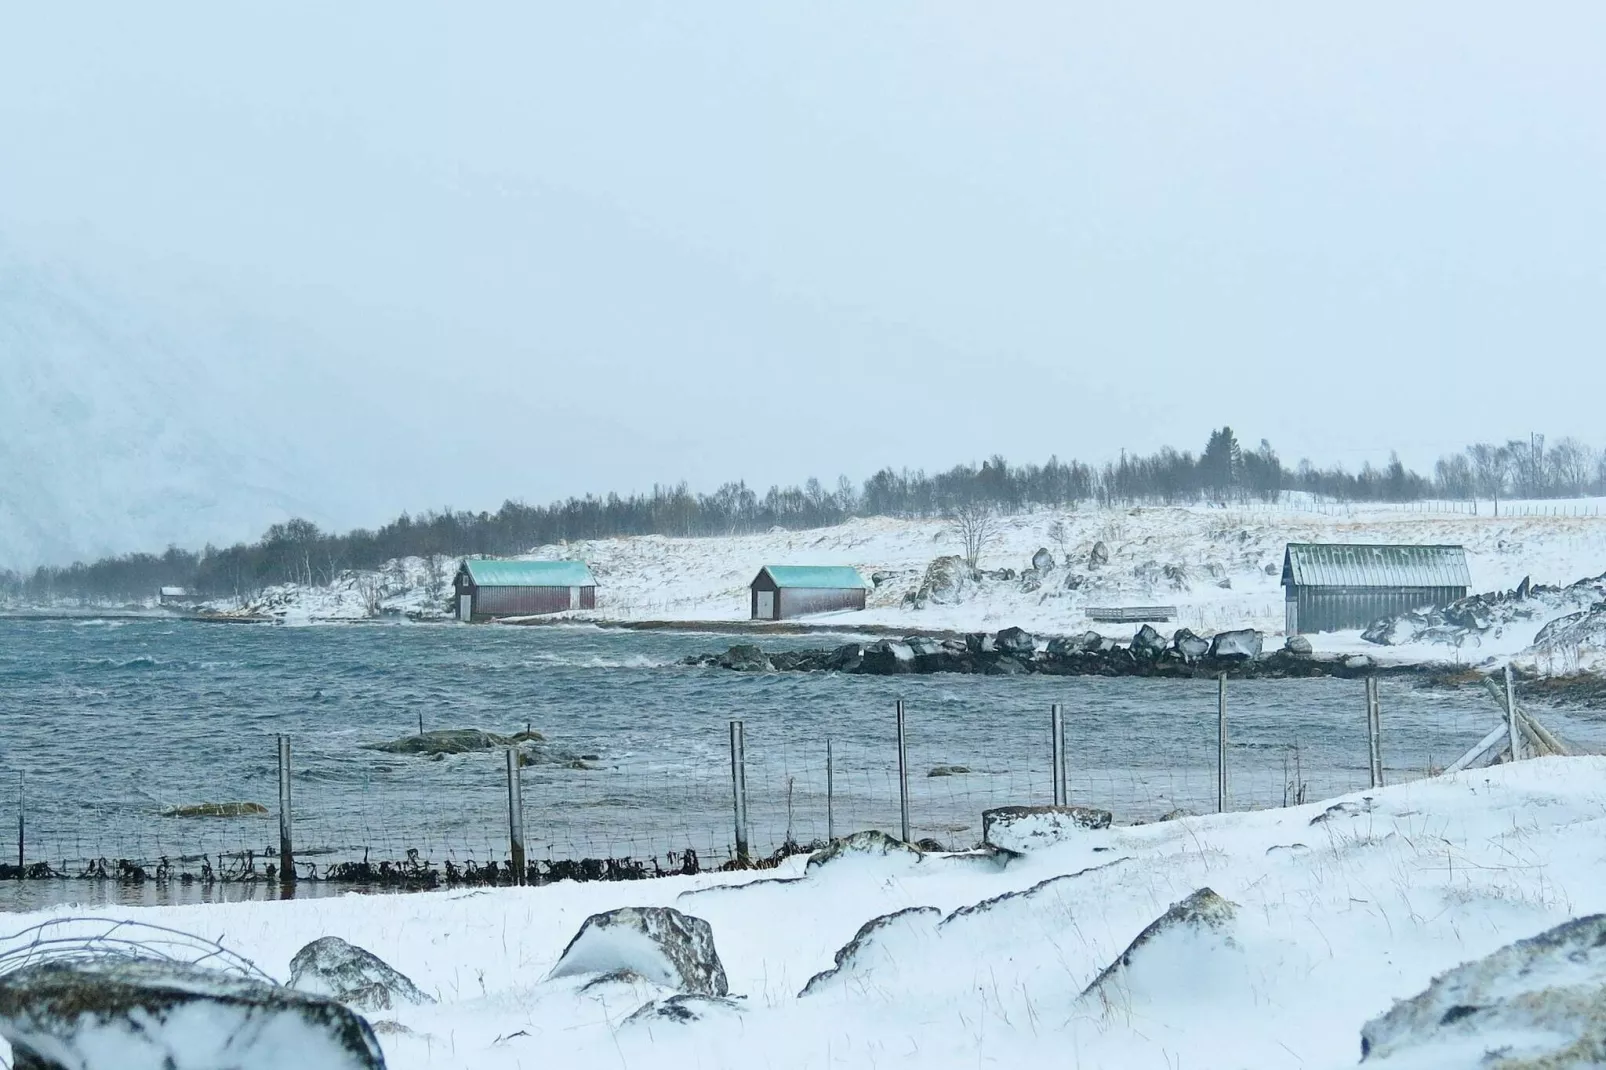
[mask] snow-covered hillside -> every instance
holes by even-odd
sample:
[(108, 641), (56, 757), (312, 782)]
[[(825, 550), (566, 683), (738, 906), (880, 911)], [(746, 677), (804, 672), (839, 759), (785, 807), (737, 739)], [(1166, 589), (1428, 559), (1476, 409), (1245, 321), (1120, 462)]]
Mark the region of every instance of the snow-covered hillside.
[[(108, 554), (256, 538), (272, 523), (299, 514), (322, 520), (325, 511), (296, 488), (312, 485), (305, 457), (299, 457), (279, 423), (263, 412), (250, 385), (253, 350), (244, 345), (223, 361), (165, 333), (143, 310), (64, 271), (39, 266), (14, 256), (0, 240), (0, 567), (22, 568), (96, 558)], [(234, 381), (232, 390), (219, 382), (224, 373)]]
[[(540, 547), (531, 557), (585, 560), (599, 578), (598, 610), (566, 617), (595, 620), (740, 621), (748, 617), (748, 584), (765, 564), (846, 564), (877, 580), (865, 611), (809, 618), (814, 625), (968, 631), (1018, 626), (1053, 635), (1093, 629), (1126, 638), (1132, 628), (1090, 623), (1088, 607), (1161, 604), (1179, 607), (1175, 624), (1203, 633), (1248, 626), (1279, 635), (1285, 622), (1280, 573), (1284, 545), (1291, 541), (1453, 543), (1467, 546), (1474, 592), (1514, 588), (1523, 580), (1561, 585), (1606, 571), (1606, 502), (1508, 503), (1501, 518), (1452, 511), (1450, 506), (1339, 508), (1298, 503), (1272, 508), (1177, 507), (1030, 513), (999, 520), (998, 538), (980, 557), (981, 582), (963, 579), (950, 590), (921, 593), (932, 560), (960, 550), (948, 524), (939, 520), (864, 519), (825, 529), (717, 538), (628, 537)], [(414, 557), (369, 575), (347, 574), (332, 588), (275, 587), (244, 608), (291, 621), (362, 619), (376, 603), (389, 613), (439, 615), (445, 610), (454, 558), (432, 570)], [(1362, 643), (1357, 632), (1315, 637), (1319, 649), (1364, 651), (1399, 658), (1480, 660), (1524, 651), (1549, 618), (1517, 621), (1458, 650), (1423, 643), (1384, 648)], [(1042, 573), (1028, 572), (1037, 550), (1047, 549), (1055, 565)], [(236, 611), (232, 603), (217, 603), (217, 611)]]
[[(773, 873), (713, 874), (635, 882), (160, 908), (99, 908), (98, 913), (214, 936), (282, 981), (297, 950), (322, 937), (339, 937), (372, 951), (440, 1002), (370, 1012), (391, 1070), (635, 1067), (711, 1068), (1185, 1067), (1189, 1070), (1356, 1066), (1363, 1027), (1424, 990), (1436, 975), (1606, 906), (1600, 859), (1606, 854), (1606, 758), (1531, 760), (1293, 808), (1088, 831), (1008, 861), (895, 852), (850, 854), (808, 869), (800, 856)], [(1486, 993), (1456, 1013), (1371, 1031), (1388, 1044), (1364, 1065), (1454, 1068), (1485, 1066), (1488, 1049), (1553, 1050), (1599, 1024), (1599, 952), (1584, 948), (1552, 972), (1492, 964)], [(627, 906), (669, 906), (708, 923), (730, 997), (689, 997), (636, 1014), (673, 991), (642, 976), (598, 979), (616, 964), (650, 961), (649, 947), (623, 941), (598, 949), (576, 974), (549, 976), (588, 915)], [(1169, 909), (1206, 887), (1226, 902), (1205, 924), (1178, 923), (1137, 938)], [(1574, 1002), (1521, 1000), (1520, 992), (1557, 984), (1584, 985)], [(43, 915), (13, 915), (9, 932), (85, 909), (78, 906)]]

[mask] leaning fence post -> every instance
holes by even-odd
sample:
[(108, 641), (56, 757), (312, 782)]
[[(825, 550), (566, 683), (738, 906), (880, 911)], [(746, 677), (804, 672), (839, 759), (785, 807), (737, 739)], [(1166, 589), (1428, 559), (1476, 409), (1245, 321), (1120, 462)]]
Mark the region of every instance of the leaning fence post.
[(1227, 674), (1223, 671), (1218, 676), (1218, 813), (1226, 813), (1228, 794), (1227, 751), (1228, 728), (1227, 723)]
[(834, 766), (832, 741), (828, 738), (826, 742), (826, 789), (827, 817), (827, 842), (834, 842)]
[(745, 779), (745, 754), (744, 723), (739, 720), (731, 720), (730, 726), (731, 767), (732, 773), (736, 850), (737, 860), (745, 864), (749, 858), (749, 852)]
[(1066, 806), (1068, 801), (1068, 791), (1062, 710), (1060, 704), (1051, 704), (1051, 740), (1053, 791), (1054, 806)]
[(514, 885), (526, 884), (527, 875), (522, 803), (522, 789), (520, 769), (520, 753), (517, 747), (510, 747), (506, 750), (510, 841), (510, 863)]
[(278, 770), (280, 834), (280, 878), (283, 885), (294, 885), (296, 876), (293, 854), (292, 800), (291, 787), (291, 757), (290, 736), (281, 733), (278, 737)]
[(1509, 662), (1505, 667), (1506, 710), (1509, 732), (1509, 742), (1511, 750), (1511, 760), (1515, 762), (1523, 758), (1522, 741), (1519, 729), (1513, 675)]
[(901, 839), (906, 843), (910, 841), (911, 834), (906, 744), (906, 727), (905, 708), (903, 700), (899, 699), (896, 704), (897, 741), (901, 811)]

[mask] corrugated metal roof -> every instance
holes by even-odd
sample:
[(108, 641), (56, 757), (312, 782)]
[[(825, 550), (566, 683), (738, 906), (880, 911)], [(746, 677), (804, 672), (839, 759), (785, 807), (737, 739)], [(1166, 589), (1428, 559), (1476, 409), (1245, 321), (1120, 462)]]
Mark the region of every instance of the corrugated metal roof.
[(539, 587), (583, 587), (596, 585), (596, 580), (585, 563), (574, 561), (469, 560), (464, 563), (475, 586), (500, 587), (532, 586)]
[(1471, 579), (1463, 546), (1449, 545), (1295, 544), (1290, 542), (1286, 548), (1282, 584), (1321, 587), (1470, 587)]
[(855, 568), (842, 566), (765, 566), (762, 571), (767, 572), (779, 588), (838, 589), (863, 589), (867, 586)]

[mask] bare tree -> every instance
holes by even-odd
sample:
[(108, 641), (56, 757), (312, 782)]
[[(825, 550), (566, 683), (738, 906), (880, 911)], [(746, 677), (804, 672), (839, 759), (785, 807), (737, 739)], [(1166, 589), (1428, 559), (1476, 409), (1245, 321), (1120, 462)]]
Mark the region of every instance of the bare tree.
[(1468, 447), (1466, 453), (1472, 464), (1475, 483), (1479, 492), (1493, 501), (1494, 515), (1498, 516), (1499, 499), (1505, 491), (1510, 478), (1511, 454), (1506, 448), (1488, 443), (1478, 443)]
[(1059, 551), (1059, 558), (1061, 562), (1069, 562), (1070, 552), (1071, 531), (1063, 518), (1058, 518), (1050, 525), (1047, 535)]
[(442, 554), (435, 552), (430, 552), (424, 557), (425, 573), (425, 586), (426, 592), (431, 602), (439, 601), (445, 586), (445, 577)]
[(383, 599), (383, 584), (379, 573), (365, 570), (358, 573), (355, 578), (355, 586), (365, 613), (369, 617), (379, 617)]
[(1596, 451), (1588, 445), (1573, 437), (1564, 437), (1550, 448), (1547, 460), (1547, 470), (1553, 479), (1553, 490), (1561, 495), (1576, 496), (1585, 493), (1594, 475), (1597, 464)]
[(992, 505), (981, 501), (971, 501), (954, 506), (948, 514), (952, 535), (962, 543), (964, 560), (970, 568), (975, 569), (982, 553), (997, 541), (1000, 535), (997, 518)]

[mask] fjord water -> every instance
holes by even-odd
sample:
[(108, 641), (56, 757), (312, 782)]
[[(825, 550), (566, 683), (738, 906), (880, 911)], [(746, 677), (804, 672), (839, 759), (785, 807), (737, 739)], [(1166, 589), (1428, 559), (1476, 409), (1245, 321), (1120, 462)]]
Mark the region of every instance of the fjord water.
[[(461, 754), (436, 761), (361, 749), (419, 729), (471, 727), (508, 734), (528, 726), (548, 736), (550, 760), (521, 773), (532, 858), (653, 858), (693, 848), (705, 865), (728, 857), (733, 844), (728, 722), (745, 721), (750, 833), (755, 853), (827, 834), (827, 740), (832, 754), (831, 808), (836, 833), (871, 826), (900, 831), (894, 700), (907, 701), (912, 834), (959, 846), (975, 843), (986, 806), (1051, 802), (1049, 703), (1065, 705), (1071, 801), (1111, 808), (1120, 821), (1215, 808), (1216, 688), (1213, 680), (934, 676), (873, 678), (820, 674), (743, 674), (677, 665), (683, 656), (743, 641), (731, 636), (556, 626), (399, 625), (287, 627), (206, 624), (176, 619), (45, 621), (0, 620), (0, 829), (25, 819), (25, 858), (77, 872), (88, 858), (155, 860), (278, 847), (276, 735), (292, 738), (295, 835), (301, 859), (321, 866), (351, 858), (402, 859), (410, 848), (439, 864), (506, 857), (506, 768), (502, 753)], [(1361, 681), (1237, 681), (1229, 687), (1231, 806), (1277, 806), (1366, 787), (1367, 754)], [(1383, 682), (1384, 751), (1391, 779), (1446, 765), (1497, 722), (1490, 701), (1477, 690), (1441, 691)], [(269, 813), (239, 818), (164, 818), (172, 806), (212, 802), (259, 802)], [(763, 637), (769, 648), (830, 645), (846, 636)], [(1599, 726), (1549, 713), (1554, 730), (1588, 740)]]

